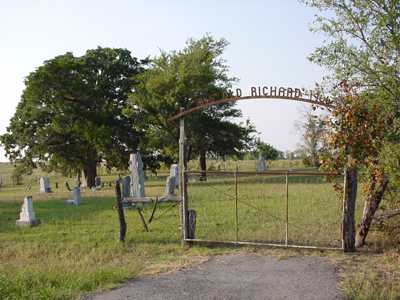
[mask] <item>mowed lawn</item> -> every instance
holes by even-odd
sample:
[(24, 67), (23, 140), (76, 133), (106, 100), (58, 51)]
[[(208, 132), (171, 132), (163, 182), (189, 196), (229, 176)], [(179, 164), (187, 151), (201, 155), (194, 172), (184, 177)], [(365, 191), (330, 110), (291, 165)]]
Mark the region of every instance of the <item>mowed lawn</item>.
[(197, 212), (197, 238), (219, 241), (236, 241), (236, 232), (239, 241), (266, 242), (281, 244), (285, 243), (286, 235), (286, 217), (288, 221), (288, 243), (293, 245), (330, 247), (341, 248), (341, 220), (342, 204), (340, 195), (333, 190), (331, 183), (326, 182), (325, 176), (289, 176), (288, 199), (286, 203), (286, 185), (284, 176), (239, 176), (237, 187), (237, 204), (236, 200), (236, 187), (233, 175), (209, 179), (207, 183), (195, 182), (189, 185), (189, 207)]
[[(112, 187), (98, 192), (89, 191), (83, 192), (83, 201), (79, 207), (65, 205), (64, 201), (69, 195), (63, 192), (54, 193), (49, 196), (34, 194), (34, 209), (42, 223), (38, 227), (28, 228), (18, 228), (14, 225), (20, 209), (21, 201), (0, 201), (0, 299), (69, 299), (96, 289), (112, 286), (128, 278), (133, 278), (139, 274), (183, 264), (194, 256), (211, 254), (220, 250), (216, 248), (194, 247), (188, 250), (180, 246), (179, 208), (164, 203), (157, 211), (155, 219), (150, 226), (150, 232), (145, 232), (136, 211), (127, 211), (128, 231), (125, 244), (118, 242), (119, 228), (117, 214), (113, 207), (115, 200)], [(295, 182), (289, 184), (289, 237), (290, 243), (309, 245), (340, 246), (340, 202), (334, 193), (330, 183), (307, 181)], [(285, 196), (286, 188), (279, 178), (274, 179), (254, 178), (240, 178), (238, 188), (239, 240), (258, 241), (283, 242), (285, 234)], [(189, 187), (190, 207), (197, 212), (197, 237), (202, 239), (221, 240), (235, 240), (235, 201), (232, 178), (211, 178), (205, 183), (191, 180)], [(163, 180), (147, 182), (147, 195), (160, 195), (163, 191)], [(151, 206), (145, 208), (145, 216), (149, 217), (151, 210)]]
[[(128, 226), (126, 243), (118, 243), (119, 229), (117, 213), (112, 207), (115, 203), (114, 188), (107, 186), (99, 191), (82, 190), (83, 201), (79, 207), (65, 205), (63, 201), (69, 198), (70, 194), (62, 184), (53, 194), (38, 194), (38, 187), (33, 185), (30, 191), (25, 192), (25, 186), (13, 187), (9, 185), (0, 189), (0, 299), (71, 299), (101, 289), (112, 287), (137, 276), (170, 270), (205, 259), (209, 255), (239, 251), (236, 247), (208, 247), (197, 245), (191, 248), (181, 247), (179, 209), (166, 203), (160, 206), (150, 227), (150, 232), (145, 232), (136, 211), (126, 211)], [(340, 247), (341, 198), (323, 177), (300, 177), (289, 177), (289, 244)], [(238, 176), (238, 240), (244, 241), (284, 243), (286, 226), (286, 188), (284, 176)], [(218, 177), (210, 176), (207, 182), (201, 182), (195, 177), (190, 177), (189, 190), (189, 204), (197, 213), (196, 237), (204, 240), (234, 241), (236, 237), (235, 182), (233, 176)], [(360, 253), (356, 256), (350, 256), (336, 252), (324, 252), (328, 257), (342, 266), (342, 288), (351, 299), (379, 299), (396, 298), (400, 289), (396, 275), (390, 280), (380, 277), (390, 269), (394, 275), (399, 271), (393, 262), (400, 258), (390, 249), (387, 254), (373, 255)], [(31, 228), (16, 228), (16, 223), (24, 194), (33, 194), (35, 212), (41, 221), (39, 226)], [(163, 194), (165, 179), (153, 177), (146, 181), (146, 194), (155, 196)], [(285, 250), (273, 250), (272, 254), (280, 256), (291, 255), (308, 255), (313, 252), (296, 252)], [(152, 206), (147, 206), (144, 212), (146, 218), (150, 217)], [(357, 221), (361, 215), (360, 202), (357, 206)], [(110, 175), (103, 180), (112, 181), (117, 175)], [(240, 248), (244, 251), (256, 251), (251, 248)], [(51, 178), (53, 188), (55, 178)], [(261, 254), (265, 250), (258, 248)]]

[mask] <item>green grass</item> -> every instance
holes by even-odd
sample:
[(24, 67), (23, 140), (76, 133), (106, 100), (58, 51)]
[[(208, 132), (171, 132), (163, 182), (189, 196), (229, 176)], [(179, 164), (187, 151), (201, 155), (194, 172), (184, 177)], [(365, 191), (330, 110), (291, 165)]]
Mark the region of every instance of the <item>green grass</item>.
[[(290, 176), (288, 188), (288, 243), (296, 245), (304, 245), (340, 248), (341, 244), (341, 203), (331, 184), (326, 182), (325, 178), (320, 176)], [(284, 243), (286, 234), (286, 191), (285, 176), (243, 176), (238, 177), (238, 195), (237, 199), (238, 215), (238, 240), (258, 242)], [(220, 241), (232, 241), (236, 239), (235, 181), (233, 175), (224, 177), (218, 176), (210, 177), (206, 183), (197, 181), (193, 177), (190, 181), (189, 190), (189, 207), (197, 211), (197, 238)]]
[[(19, 204), (14, 202), (1, 202), (0, 207), (1, 212), (0, 235), (0, 299), (70, 299), (81, 293), (92, 291), (99, 287), (111, 286), (125, 279), (150, 271), (160, 264), (182, 264), (188, 260), (186, 251), (179, 244), (178, 209), (174, 209), (161, 220), (153, 222), (150, 233), (145, 233), (134, 211), (127, 211), (128, 229), (127, 240), (125, 244), (117, 242), (119, 231), (116, 212), (112, 210), (113, 198), (86, 198), (79, 207), (67, 206), (60, 200), (37, 201), (34, 205), (36, 214), (43, 224), (32, 228), (16, 228), (15, 219), (19, 209)], [(200, 248), (188, 251), (193, 255), (202, 252)]]
[[(73, 299), (79, 295), (114, 286), (128, 279), (146, 274), (174, 269), (203, 259), (214, 254), (239, 251), (235, 248), (202, 247), (182, 248), (180, 242), (179, 213), (177, 207), (170, 209), (170, 205), (164, 203), (158, 210), (149, 232), (145, 232), (136, 211), (127, 211), (128, 230), (126, 243), (118, 243), (119, 227), (116, 211), (112, 207), (115, 201), (113, 186), (95, 192), (84, 190), (82, 205), (78, 207), (64, 205), (64, 200), (68, 198), (69, 192), (62, 188), (51, 194), (43, 195), (32, 189), (35, 212), (42, 222), (39, 226), (31, 228), (16, 228), (15, 223), (25, 191), (20, 187), (5, 186), (0, 192), (0, 299)], [(340, 243), (341, 200), (323, 177), (304, 177), (298, 176), (289, 178), (289, 243), (295, 244), (337, 247)], [(364, 253), (349, 256), (341, 253), (320, 253), (289, 250), (269, 250), (246, 248), (241, 250), (278, 255), (307, 255), (311, 254), (326, 255), (342, 268), (342, 287), (350, 299), (396, 299), (400, 292), (399, 281), (399, 256), (392, 250), (376, 255), (377, 250), (382, 249), (378, 235), (372, 235), (370, 250), (376, 254)], [(256, 176), (245, 176), (238, 179), (238, 202), (239, 240), (276, 242), (283, 243), (285, 238), (286, 198), (285, 178), (281, 176), (264, 177)], [(233, 177), (209, 177), (208, 182), (198, 182), (194, 177), (190, 179), (189, 192), (190, 207), (197, 212), (196, 238), (212, 240), (234, 240), (236, 235), (235, 222), (235, 186)], [(163, 193), (164, 185), (162, 178), (151, 177), (146, 183), (146, 194), (159, 195)], [(144, 212), (147, 217), (151, 214), (151, 207), (147, 207)], [(357, 220), (360, 216), (361, 208), (358, 204)]]

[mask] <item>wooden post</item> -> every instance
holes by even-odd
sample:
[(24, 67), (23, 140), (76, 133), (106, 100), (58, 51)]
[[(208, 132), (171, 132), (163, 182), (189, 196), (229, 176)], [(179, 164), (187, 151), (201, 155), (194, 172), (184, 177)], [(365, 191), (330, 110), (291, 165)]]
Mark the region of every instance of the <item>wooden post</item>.
[(195, 210), (191, 209), (189, 210), (188, 211), (188, 238), (191, 239), (195, 239), (196, 221), (196, 214)]
[[(186, 162), (185, 143), (186, 138), (185, 133), (185, 124), (183, 116), (180, 120), (180, 127), (179, 150), (179, 155), (180, 181), (181, 208), (180, 210), (181, 212), (181, 222), (182, 234), (181, 238), (183, 247), (187, 242), (185, 241), (188, 237), (188, 207), (187, 184), (187, 176), (185, 172), (187, 164)], [(181, 112), (185, 110), (182, 107)]]
[(122, 202), (121, 191), (119, 180), (117, 180), (115, 186), (116, 197), (118, 214), (120, 226), (120, 235), (119, 240), (123, 242), (125, 241), (125, 237), (127, 228)]
[(152, 212), (150, 217), (148, 221), (149, 225), (151, 223), (154, 217), (155, 212), (157, 208), (158, 202), (158, 197), (156, 197)]
[(344, 186), (343, 205), (342, 228), (342, 245), (344, 252), (355, 252), (355, 209), (357, 194), (357, 168), (346, 168), (344, 176)]

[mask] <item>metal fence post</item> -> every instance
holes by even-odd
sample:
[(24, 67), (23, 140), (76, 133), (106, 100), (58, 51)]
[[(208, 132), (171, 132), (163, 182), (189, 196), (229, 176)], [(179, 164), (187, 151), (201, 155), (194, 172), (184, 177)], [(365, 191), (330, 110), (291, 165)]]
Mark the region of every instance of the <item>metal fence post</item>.
[[(182, 245), (186, 245), (186, 240), (188, 236), (188, 211), (187, 182), (186, 165), (185, 158), (186, 160), (185, 145), (185, 138), (186, 140), (185, 131), (185, 127), (184, 116), (180, 120), (180, 126), (179, 149), (179, 156), (180, 178), (180, 182), (181, 210), (180, 208), (181, 214), (182, 240)], [(180, 111), (183, 111), (182, 107)]]
[(236, 164), (236, 169), (234, 174), (235, 176), (235, 227), (236, 231), (235, 232), (235, 238), (237, 243), (238, 241), (238, 167)]
[(286, 247), (288, 245), (289, 227), (288, 222), (289, 224), (289, 212), (288, 214), (289, 206), (289, 196), (288, 191), (289, 193), (288, 184), (289, 184), (288, 177), (288, 172), (286, 172), (286, 228), (285, 243)]

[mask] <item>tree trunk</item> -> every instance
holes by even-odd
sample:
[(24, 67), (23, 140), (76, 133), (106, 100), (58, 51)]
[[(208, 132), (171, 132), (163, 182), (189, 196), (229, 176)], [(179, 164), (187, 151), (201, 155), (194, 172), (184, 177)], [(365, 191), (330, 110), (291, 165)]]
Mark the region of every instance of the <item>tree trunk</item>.
[(356, 247), (362, 247), (365, 243), (366, 238), (370, 228), (374, 215), (377, 210), (382, 199), (386, 188), (389, 181), (385, 175), (378, 183), (372, 178), (369, 189), (369, 194), (368, 194), (364, 204), (363, 214), (359, 230), (358, 231), (356, 241)]
[(342, 245), (345, 252), (355, 252), (355, 208), (357, 192), (357, 169), (353, 168), (345, 169), (344, 193), (343, 202), (343, 208), (342, 231)]
[(199, 159), (199, 161), (201, 173), (199, 180), (202, 181), (206, 181), (207, 179), (206, 168), (207, 170), (206, 161), (206, 151), (202, 150), (200, 150)]
[(95, 162), (89, 162), (84, 168), (83, 170), (84, 176), (86, 182), (86, 186), (89, 188), (95, 187), (95, 179), (97, 175), (97, 163)]

